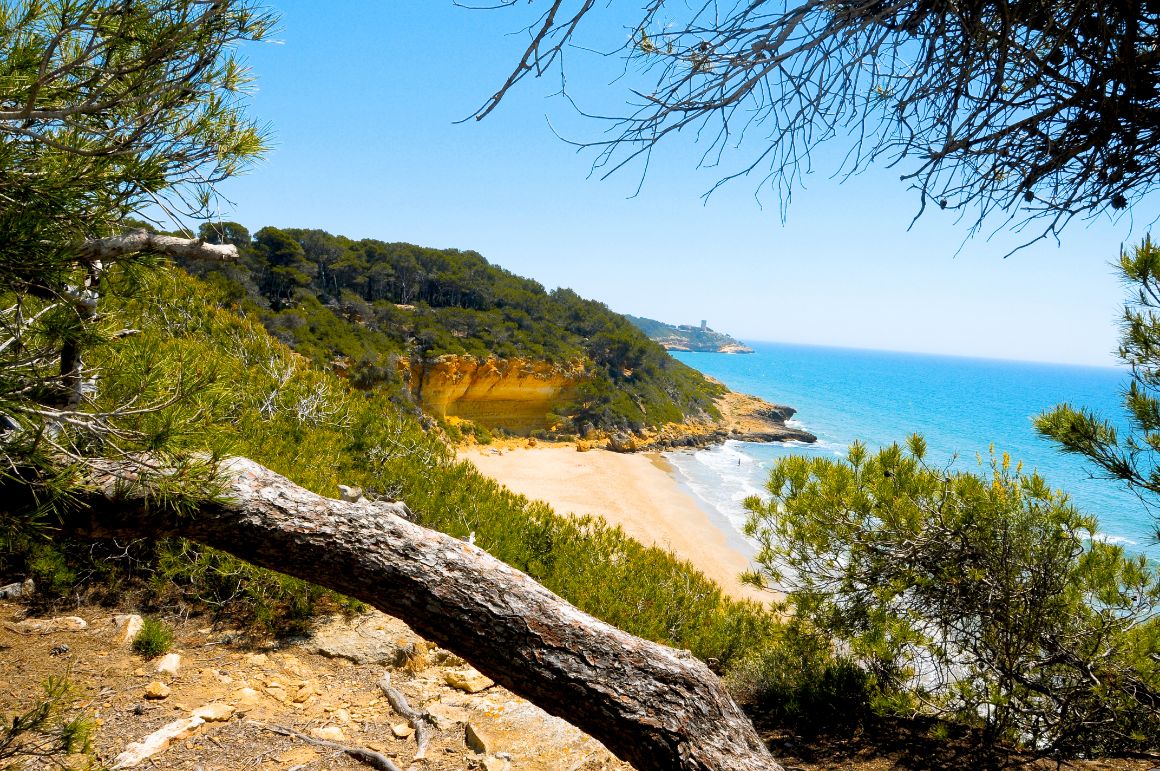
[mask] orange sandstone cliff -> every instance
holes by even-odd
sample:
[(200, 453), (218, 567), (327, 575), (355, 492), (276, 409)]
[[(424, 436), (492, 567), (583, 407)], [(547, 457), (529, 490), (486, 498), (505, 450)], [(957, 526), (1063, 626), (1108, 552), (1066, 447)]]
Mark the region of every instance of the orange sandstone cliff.
[(548, 427), (547, 416), (573, 397), (576, 388), (587, 374), (582, 361), (559, 364), (521, 359), (490, 358), (482, 361), (470, 356), (445, 355), (429, 361), (399, 361), (400, 371), (411, 392), (424, 411), (439, 418), (461, 418), (492, 428), (500, 427), (521, 434)]

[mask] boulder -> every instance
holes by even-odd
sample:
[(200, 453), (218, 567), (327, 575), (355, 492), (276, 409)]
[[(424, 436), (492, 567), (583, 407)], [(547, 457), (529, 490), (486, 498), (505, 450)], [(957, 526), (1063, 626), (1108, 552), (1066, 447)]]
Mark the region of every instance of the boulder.
[(343, 658), (359, 664), (394, 665), (401, 649), (413, 644), (419, 637), (402, 622), (375, 610), (349, 621), (337, 616), (324, 624), (319, 625), (312, 637), (302, 645), (305, 650), (332, 658)]
[(610, 435), (607, 442), (607, 449), (616, 452), (625, 453), (637, 451), (637, 443), (635, 438), (631, 435), (621, 432), (617, 432)]
[(134, 614), (118, 614), (113, 617), (113, 622), (117, 631), (115, 641), (122, 644), (131, 644), (143, 626), (143, 619), (140, 615)]
[(495, 739), (490, 735), (488, 731), (474, 722), (468, 722), (465, 728), (465, 742), (469, 748), (478, 753), (488, 755), (492, 754), (495, 750)]
[(161, 700), (167, 698), (170, 694), (170, 688), (165, 684), (158, 681), (153, 681), (147, 685), (144, 691), (144, 698), (152, 700)]

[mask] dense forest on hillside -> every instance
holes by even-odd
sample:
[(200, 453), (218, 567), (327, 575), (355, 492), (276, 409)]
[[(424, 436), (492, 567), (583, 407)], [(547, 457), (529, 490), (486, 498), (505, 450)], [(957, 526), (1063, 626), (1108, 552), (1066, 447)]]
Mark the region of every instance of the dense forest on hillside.
[(587, 422), (598, 428), (638, 429), (701, 415), (717, 416), (713, 400), (723, 389), (671, 357), (625, 317), (564, 287), (547, 292), (542, 285), (493, 265), (476, 252), (433, 248), (367, 239), (357, 241), (318, 230), (263, 228), (252, 235), (237, 223), (216, 223), (203, 226), (200, 236), (211, 243), (232, 243), (240, 249), (241, 262), (231, 265), (188, 263), (186, 269), (223, 287), (241, 311), (257, 316), (272, 334), (318, 364), (337, 367), (359, 387), (382, 385), (402, 390), (396, 363), (400, 357), (427, 362), (443, 355), (531, 359), (561, 364), (583, 362), (588, 376), (571, 402), (559, 405), (558, 412), (577, 428)]

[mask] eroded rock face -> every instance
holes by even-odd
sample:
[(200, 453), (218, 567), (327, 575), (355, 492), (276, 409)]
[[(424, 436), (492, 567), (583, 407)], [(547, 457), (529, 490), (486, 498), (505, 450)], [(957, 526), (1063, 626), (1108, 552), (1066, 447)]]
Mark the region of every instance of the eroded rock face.
[(518, 434), (526, 434), (534, 430), (548, 428), (547, 415), (562, 402), (568, 401), (586, 374), (582, 361), (561, 365), (521, 359), (491, 359), (481, 362), (472, 357), (447, 355), (430, 362), (400, 361), (399, 367), (412, 393), (425, 411), (440, 418), (456, 417), (492, 428), (500, 427)]

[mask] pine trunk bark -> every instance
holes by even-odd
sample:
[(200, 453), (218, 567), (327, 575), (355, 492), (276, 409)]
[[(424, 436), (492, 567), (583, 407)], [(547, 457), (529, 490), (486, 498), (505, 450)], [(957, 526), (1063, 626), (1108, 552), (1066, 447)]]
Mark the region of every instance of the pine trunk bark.
[(321, 497), (247, 459), (232, 459), (221, 467), (229, 491), (217, 501), (204, 504), (194, 516), (181, 517), (149, 507), (142, 485), (125, 484), (136, 472), (122, 464), (97, 479), (83, 514), (68, 519), (65, 531), (88, 538), (179, 536), (226, 551), (255, 564), (324, 585), (402, 619), (424, 637), (457, 654), (503, 686), (594, 736), (616, 755), (643, 771), (767, 771), (779, 769), (747, 718), (729, 696), (716, 676), (691, 654), (640, 639), (589, 616), (479, 548), (408, 521), (404, 504), (338, 501)]

